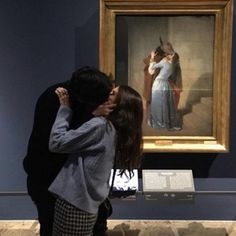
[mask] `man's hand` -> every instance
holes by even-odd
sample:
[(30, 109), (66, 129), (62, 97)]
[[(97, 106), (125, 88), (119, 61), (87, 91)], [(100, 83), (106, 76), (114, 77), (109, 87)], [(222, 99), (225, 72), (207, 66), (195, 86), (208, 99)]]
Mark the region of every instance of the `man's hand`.
[(117, 104), (114, 104), (108, 101), (109, 102), (106, 102), (103, 104), (99, 106), (98, 107), (98, 108), (91, 113), (95, 116), (103, 116), (105, 117), (109, 115), (114, 109), (116, 105)]
[(70, 107), (69, 99), (69, 95), (67, 89), (66, 89), (62, 87), (58, 87), (55, 91), (55, 92), (57, 95), (59, 99), (60, 104), (65, 106)]

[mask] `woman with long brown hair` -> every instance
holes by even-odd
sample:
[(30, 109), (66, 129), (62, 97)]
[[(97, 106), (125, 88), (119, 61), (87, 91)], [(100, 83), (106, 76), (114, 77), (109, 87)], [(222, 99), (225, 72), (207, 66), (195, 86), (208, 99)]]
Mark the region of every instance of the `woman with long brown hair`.
[(113, 93), (115, 93), (115, 100), (112, 102), (117, 104), (116, 108), (108, 117), (114, 126), (116, 130), (117, 135), (116, 154), (116, 167), (122, 170), (121, 174), (126, 170), (130, 171), (135, 168), (138, 168), (141, 162), (142, 146), (143, 148), (142, 139), (142, 130), (143, 110), (142, 99), (137, 91), (128, 86), (124, 85), (114, 88), (109, 98), (111, 99)]
[[(92, 235), (92, 230), (96, 220), (99, 205), (107, 198), (110, 189), (109, 184), (110, 174), (114, 164), (122, 170), (121, 174), (127, 169), (132, 175), (132, 170), (139, 167), (141, 162), (142, 148), (142, 130), (143, 108), (141, 96), (133, 89), (127, 86), (120, 86), (113, 89), (107, 98), (108, 102), (117, 104), (114, 110), (106, 117), (94, 117), (76, 129), (69, 129), (70, 125), (71, 110), (70, 107), (68, 93), (63, 87), (56, 90), (61, 105), (51, 132), (49, 146), (50, 150), (54, 152), (65, 153), (70, 153), (69, 158), (48, 190), (56, 195), (57, 199), (55, 209), (53, 231), (53, 235), (58, 236), (66, 235), (87, 236)], [(104, 102), (99, 97), (92, 101), (88, 90), (83, 96), (83, 102), (87, 106), (95, 107), (100, 105)], [(102, 101), (95, 101), (99, 99)]]

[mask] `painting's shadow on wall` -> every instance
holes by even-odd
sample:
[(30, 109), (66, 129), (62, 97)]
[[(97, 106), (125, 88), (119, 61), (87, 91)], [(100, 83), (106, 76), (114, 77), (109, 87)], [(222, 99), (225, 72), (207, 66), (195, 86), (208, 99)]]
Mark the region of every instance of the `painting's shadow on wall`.
[(189, 94), (186, 100), (186, 104), (184, 108), (182, 109), (181, 110), (181, 114), (184, 115), (192, 112), (192, 106), (196, 104), (201, 102), (202, 99), (206, 98), (210, 98), (212, 102), (213, 91), (212, 90), (212, 82), (208, 82), (211, 81), (212, 81), (212, 74), (210, 73), (204, 73), (206, 74), (202, 74), (196, 82), (195, 82), (190, 90)]

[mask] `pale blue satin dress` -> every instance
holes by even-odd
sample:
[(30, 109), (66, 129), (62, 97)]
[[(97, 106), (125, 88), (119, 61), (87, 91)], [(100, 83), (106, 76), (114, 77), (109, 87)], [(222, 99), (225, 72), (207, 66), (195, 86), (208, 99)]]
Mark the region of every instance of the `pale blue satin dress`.
[(157, 62), (150, 62), (149, 69), (149, 74), (154, 74), (156, 69), (160, 67), (160, 71), (155, 79), (152, 86), (152, 95), (150, 107), (150, 116), (148, 122), (151, 127), (156, 128), (165, 128), (169, 130), (181, 130), (180, 120), (177, 111), (174, 98), (173, 91), (168, 81), (168, 79), (172, 73), (173, 69), (173, 64), (165, 58), (163, 58), (160, 62), (156, 63)]

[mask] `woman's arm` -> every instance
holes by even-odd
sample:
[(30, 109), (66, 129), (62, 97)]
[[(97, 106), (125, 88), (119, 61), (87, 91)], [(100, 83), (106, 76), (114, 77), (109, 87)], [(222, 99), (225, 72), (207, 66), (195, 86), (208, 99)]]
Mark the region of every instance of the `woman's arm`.
[(105, 130), (105, 124), (101, 122), (101, 118), (94, 118), (85, 123), (77, 129), (73, 130), (73, 129), (69, 130), (70, 120), (71, 120), (72, 112), (70, 108), (62, 105), (59, 109), (56, 119), (54, 123), (51, 131), (49, 143), (49, 147), (50, 151), (60, 153), (72, 153), (86, 151), (93, 149), (96, 144), (100, 141), (104, 134)]
[(72, 111), (70, 107), (68, 93), (66, 89), (62, 88), (58, 88), (54, 91), (58, 96), (61, 105), (59, 109), (54, 123), (51, 130), (49, 142), (49, 150), (53, 152), (62, 153), (72, 153), (87, 150), (92, 148), (92, 146), (96, 144), (100, 140), (102, 136), (104, 131), (103, 129), (102, 120), (98, 118), (91, 119), (78, 128), (74, 130), (73, 129), (69, 130), (69, 128), (72, 116)]
[(149, 69), (148, 67), (148, 71), (152, 76), (154, 74), (157, 68), (161, 68), (162, 66), (162, 61), (161, 61), (157, 63), (155, 61), (151, 62), (150, 60)]
[(154, 59), (155, 59), (156, 54), (153, 50), (150, 55), (151, 55), (150, 59), (150, 63), (148, 68), (148, 72), (152, 75), (154, 74), (157, 68), (161, 68), (162, 64), (161, 66), (161, 61), (157, 63)]

